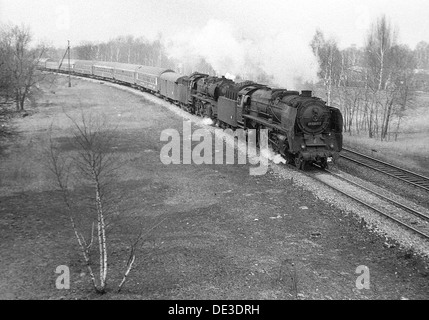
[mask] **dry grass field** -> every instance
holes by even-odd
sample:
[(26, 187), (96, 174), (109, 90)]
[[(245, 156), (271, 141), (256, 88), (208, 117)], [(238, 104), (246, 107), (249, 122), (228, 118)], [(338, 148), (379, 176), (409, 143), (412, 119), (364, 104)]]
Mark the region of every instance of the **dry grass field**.
[(406, 133), (399, 136), (398, 141), (381, 141), (360, 136), (344, 136), (344, 142), (345, 146), (357, 150), (374, 157), (410, 170), (422, 173), (427, 176), (429, 176), (429, 133), (419, 132), (421, 133)]

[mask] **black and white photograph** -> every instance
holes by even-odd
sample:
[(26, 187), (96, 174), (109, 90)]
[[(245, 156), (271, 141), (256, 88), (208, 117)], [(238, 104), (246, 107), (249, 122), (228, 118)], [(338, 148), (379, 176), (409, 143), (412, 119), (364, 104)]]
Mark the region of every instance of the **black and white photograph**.
[(228, 316), (264, 317), (287, 308), (286, 302), (344, 300), (429, 300), (429, 2), (425, 0), (121, 0), (0, 0), (0, 300), (140, 300), (157, 316), (189, 318)]

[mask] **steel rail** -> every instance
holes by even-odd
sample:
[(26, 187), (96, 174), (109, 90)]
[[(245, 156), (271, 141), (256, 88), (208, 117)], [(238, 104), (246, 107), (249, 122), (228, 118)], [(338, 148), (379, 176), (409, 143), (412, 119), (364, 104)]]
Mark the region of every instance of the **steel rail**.
[(365, 190), (383, 199), (384, 200), (389, 202), (409, 212), (418, 217), (427, 221), (429, 221), (429, 216), (414, 209), (398, 202), (379, 193), (366, 187), (351, 180), (341, 176), (331, 171), (325, 169), (326, 172), (331, 174), (332, 175), (349, 183)]
[[(349, 149), (343, 148), (343, 150), (352, 154), (355, 154), (361, 157), (382, 165), (386, 167), (391, 168), (398, 172), (390, 172), (387, 170), (383, 170), (382, 168), (378, 168), (374, 166), (352, 158), (345, 155), (341, 153), (341, 157), (348, 160), (364, 166), (387, 175), (393, 177), (402, 181), (413, 185), (424, 190), (429, 191), (429, 187), (425, 186), (429, 184), (429, 178), (410, 171), (396, 166), (374, 158), (368, 156), (351, 150)], [(411, 181), (416, 179), (423, 181), (420, 184), (419, 181)]]
[[(316, 176), (312, 176), (314, 177), (320, 182), (326, 185), (331, 188), (363, 205), (370, 209), (395, 222), (401, 226), (412, 231), (416, 233), (422, 237), (427, 240), (429, 240), (429, 234), (427, 234), (394, 217), (390, 214), (382, 211), (374, 206), (338, 188), (329, 183), (324, 181)], [(338, 178), (343, 179), (344, 178), (338, 176), (334, 174), (334, 176), (338, 177)], [(366, 189), (366, 188), (357, 184), (355, 184), (364, 189)], [(377, 193), (370, 190), (371, 194), (372, 193), (378, 194)], [(329, 172), (327, 173), (331, 174), (333, 173)]]

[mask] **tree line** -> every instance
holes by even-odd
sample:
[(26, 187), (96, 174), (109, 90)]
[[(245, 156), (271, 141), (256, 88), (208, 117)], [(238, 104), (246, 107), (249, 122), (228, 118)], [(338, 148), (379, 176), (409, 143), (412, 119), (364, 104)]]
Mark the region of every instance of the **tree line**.
[(150, 41), (142, 37), (135, 37), (131, 35), (117, 37), (106, 42), (97, 43), (85, 41), (78, 45), (73, 47), (72, 53), (72, 57), (76, 59), (89, 60), (106, 61), (142, 65), (166, 68), (172, 69), (180, 73), (187, 74), (197, 71), (211, 75), (216, 74), (212, 66), (203, 58), (195, 65), (189, 66), (185, 63), (176, 60), (167, 56), (166, 50), (163, 44), (161, 34), (155, 41)]
[(394, 29), (387, 17), (383, 14), (370, 27), (365, 36), (365, 43), (363, 49), (355, 46), (340, 50), (337, 41), (333, 39), (326, 39), (322, 31), (316, 31), (310, 45), (319, 63), (319, 70), (320, 86), (326, 97), (327, 103), (342, 110), (344, 118), (344, 130), (350, 134), (365, 132), (371, 138), (378, 138), (382, 140), (388, 140), (391, 136), (396, 139), (400, 131), (400, 125), (407, 111), (415, 100), (415, 90), (429, 90), (428, 76), (419, 81), (417, 69), (429, 69), (429, 44), (425, 42), (420, 42), (414, 51), (404, 44), (398, 43), (397, 38), (398, 31)]
[(89, 60), (105, 61), (144, 65), (157, 67), (174, 68), (176, 64), (166, 56), (165, 50), (162, 44), (160, 37), (157, 39), (151, 42), (142, 37), (136, 38), (130, 35), (126, 36), (120, 36), (107, 42), (95, 43), (86, 41), (77, 46), (74, 46), (72, 53), (72, 57), (76, 59)]

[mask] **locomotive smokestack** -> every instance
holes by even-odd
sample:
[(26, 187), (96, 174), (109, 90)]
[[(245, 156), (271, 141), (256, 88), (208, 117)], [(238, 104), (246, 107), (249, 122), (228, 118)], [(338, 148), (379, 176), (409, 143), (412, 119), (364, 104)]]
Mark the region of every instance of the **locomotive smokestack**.
[(308, 90), (303, 90), (301, 94), (302, 97), (312, 97), (312, 91)]

